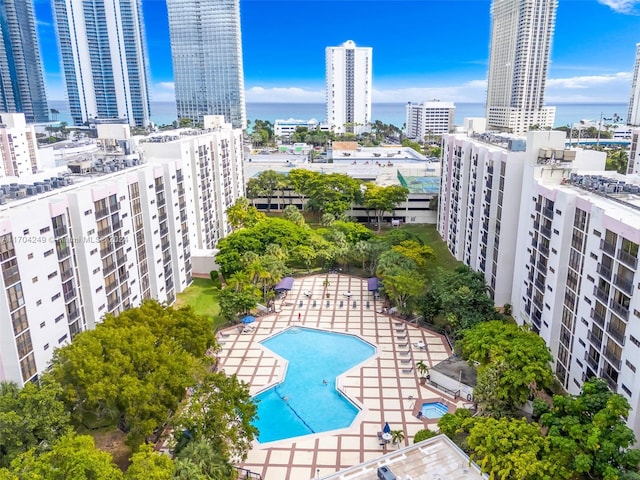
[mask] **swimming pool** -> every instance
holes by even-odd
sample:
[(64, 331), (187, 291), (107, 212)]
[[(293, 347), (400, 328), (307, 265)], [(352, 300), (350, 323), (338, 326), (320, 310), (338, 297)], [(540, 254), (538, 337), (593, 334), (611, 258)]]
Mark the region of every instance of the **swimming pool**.
[(422, 414), (425, 418), (432, 419), (440, 418), (448, 412), (448, 407), (444, 404), (440, 402), (431, 402), (423, 404), (421, 410)]
[(375, 354), (375, 347), (355, 336), (301, 327), (292, 327), (260, 343), (289, 362), (283, 382), (255, 396), (258, 403), (257, 419), (254, 424), (259, 430), (258, 442), (263, 443), (348, 427), (360, 410), (334, 387), (337, 377)]

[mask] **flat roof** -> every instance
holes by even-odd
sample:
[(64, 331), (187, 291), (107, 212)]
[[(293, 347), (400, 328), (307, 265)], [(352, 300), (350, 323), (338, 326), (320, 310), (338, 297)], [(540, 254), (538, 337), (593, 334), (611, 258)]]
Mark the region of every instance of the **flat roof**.
[(391, 471), (398, 480), (431, 480), (435, 479), (460, 480), (486, 479), (477, 465), (471, 462), (468, 456), (447, 437), (442, 434), (405, 448), (393, 451), (378, 458), (346, 469), (322, 478), (322, 480), (378, 480), (378, 468), (385, 468)]

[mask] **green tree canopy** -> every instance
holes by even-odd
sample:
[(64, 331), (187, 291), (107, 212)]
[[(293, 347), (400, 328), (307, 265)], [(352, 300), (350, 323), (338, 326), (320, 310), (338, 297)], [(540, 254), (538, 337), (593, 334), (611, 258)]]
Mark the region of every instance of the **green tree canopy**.
[(392, 212), (399, 204), (407, 200), (409, 190), (404, 187), (397, 185), (391, 185), (385, 187), (368, 183), (364, 192), (364, 199), (363, 203), (365, 208), (373, 211), (377, 221), (378, 231), (380, 231), (384, 215), (388, 212)]
[(34, 448), (20, 455), (11, 464), (10, 471), (14, 473), (17, 478), (24, 480), (67, 480), (71, 479), (78, 480), (121, 480), (123, 477), (122, 473), (112, 461), (111, 455), (96, 448), (92, 436), (78, 435), (71, 433), (60, 438), (49, 450), (37, 456)]
[(562, 453), (566, 462), (572, 469), (587, 478), (599, 478), (609, 480), (617, 479), (620, 474), (627, 472), (636, 472), (640, 463), (640, 450), (632, 448), (636, 440), (634, 433), (625, 423), (630, 407), (627, 401), (622, 395), (611, 392), (605, 380), (598, 378), (592, 378), (583, 384), (580, 395), (554, 395), (552, 409), (540, 417), (540, 424), (548, 429), (548, 436), (553, 447)]
[(152, 445), (142, 445), (138, 451), (134, 453), (131, 459), (131, 463), (127, 469), (124, 476), (124, 480), (169, 480), (173, 479), (175, 468), (174, 463), (171, 458), (167, 455), (160, 453), (154, 451)]
[(536, 389), (543, 389), (549, 387), (553, 380), (550, 364), (552, 357), (543, 339), (536, 334), (522, 327), (500, 321), (491, 321), (477, 324), (472, 328), (464, 331), (461, 346), (464, 358), (479, 363), (478, 374), (478, 382), (473, 395), (494, 415), (508, 414), (524, 404)]
[(32, 448), (38, 453), (51, 445), (60, 437), (70, 431), (70, 416), (60, 398), (62, 390), (56, 383), (45, 381), (38, 385), (29, 382), (22, 389), (13, 383), (0, 382), (0, 467), (7, 467), (16, 456)]
[(238, 380), (236, 376), (226, 376), (223, 372), (209, 373), (194, 389), (189, 401), (180, 412), (176, 421), (176, 427), (189, 432), (189, 436), (195, 441), (205, 441), (213, 446), (214, 450), (222, 454), (224, 458), (245, 458), (258, 432), (256, 428), (252, 423), (257, 415), (257, 406), (253, 401), (249, 393), (248, 385)]
[(361, 197), (360, 182), (345, 174), (335, 173), (331, 173), (310, 178), (305, 187), (308, 196), (307, 205), (308, 209), (319, 214), (330, 213), (337, 217), (339, 217), (349, 210), (354, 202), (359, 202)]
[(252, 227), (265, 218), (265, 214), (257, 210), (256, 207), (250, 205), (248, 199), (245, 197), (241, 197), (236, 200), (235, 204), (228, 208), (226, 212), (229, 223), (234, 229), (246, 227)]
[[(134, 446), (141, 444), (154, 429), (165, 422), (171, 413), (176, 411), (187, 387), (193, 384), (204, 368), (203, 361), (187, 351), (202, 352), (211, 335), (211, 325), (203, 318), (186, 320), (190, 316), (195, 317), (188, 307), (178, 310), (162, 306), (153, 301), (146, 301), (141, 307), (128, 310), (116, 318), (109, 316), (93, 330), (86, 331), (77, 335), (73, 343), (54, 352), (51, 375), (62, 387), (62, 397), (76, 422), (94, 425), (117, 425), (128, 434), (128, 442)], [(205, 322), (204, 329), (199, 322)]]

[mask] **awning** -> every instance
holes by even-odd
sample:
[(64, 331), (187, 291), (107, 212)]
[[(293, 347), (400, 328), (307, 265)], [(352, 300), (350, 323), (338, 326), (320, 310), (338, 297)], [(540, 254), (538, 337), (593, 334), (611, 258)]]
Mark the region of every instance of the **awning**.
[(274, 288), (276, 291), (287, 290), (287, 291), (291, 290), (293, 286), (294, 278), (292, 277), (285, 277), (279, 282), (278, 283)]
[(379, 279), (375, 277), (373, 277), (368, 279), (368, 290), (371, 291), (377, 291), (379, 286)]

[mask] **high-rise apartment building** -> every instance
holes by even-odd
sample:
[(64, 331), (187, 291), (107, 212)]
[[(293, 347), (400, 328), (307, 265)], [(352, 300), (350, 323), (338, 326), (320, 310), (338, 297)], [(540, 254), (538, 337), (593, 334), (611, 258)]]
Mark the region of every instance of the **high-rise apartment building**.
[(636, 43), (636, 55), (632, 81), (632, 87), (627, 120), (627, 125), (640, 126), (640, 43)]
[(54, 13), (71, 117), (76, 125), (81, 125), (92, 119), (126, 119), (131, 126), (147, 126), (150, 122), (150, 110), (148, 86), (148, 63), (141, 0), (53, 0)]
[(169, 131), (144, 139), (137, 149), (122, 125), (98, 125), (99, 150), (67, 164), (71, 173), (41, 174), (22, 184), (0, 184), (0, 381), (13, 381), (21, 384), (33, 380), (47, 368), (55, 348), (70, 342), (77, 333), (95, 327), (106, 313), (117, 314), (150, 298), (171, 304), (179, 293), (190, 284), (194, 273), (208, 274), (216, 242), (230, 231), (225, 211), (244, 191), (242, 169), (242, 132), (217, 119), (205, 119), (206, 129)]
[(327, 121), (334, 132), (339, 133), (353, 133), (357, 134), (370, 131), (372, 90), (372, 47), (357, 47), (353, 41), (349, 40), (339, 46), (326, 48), (326, 99)]
[(48, 111), (43, 74), (43, 70), (36, 30), (36, 24), (33, 6), (33, 0), (2, 0), (0, 6), (0, 112), (23, 112), (28, 123), (48, 121)]
[(26, 123), (24, 113), (0, 113), (0, 179), (4, 177), (19, 177), (32, 174), (38, 172), (39, 166), (37, 140), (34, 125)]
[(454, 119), (455, 105), (451, 102), (442, 102), (438, 100), (433, 100), (418, 104), (408, 103), (406, 107), (406, 136), (411, 139), (423, 140), (430, 141), (434, 135), (440, 135), (451, 132), (454, 124)]
[(540, 127), (553, 126), (555, 117), (555, 107), (544, 107), (544, 98), (551, 45), (555, 24), (557, 0), (493, 0), (491, 7), (492, 20), (486, 113), (488, 128), (520, 134), (526, 132), (532, 126), (536, 125)]
[(246, 122), (239, 0), (167, 0), (178, 119), (186, 118), (200, 123), (205, 115), (223, 115), (226, 121), (232, 124), (234, 128), (245, 128)]
[(443, 171), (438, 223), (439, 232), (456, 258), (484, 274), (497, 304), (511, 303), (512, 314), (518, 323), (528, 325), (544, 339), (554, 357), (553, 368), (558, 379), (569, 393), (577, 394), (588, 377), (598, 376), (605, 379), (612, 390), (626, 397), (632, 407), (628, 423), (638, 436), (640, 429), (640, 381), (636, 374), (640, 352), (640, 274), (638, 267), (640, 242), (640, 176), (604, 171), (606, 153), (579, 149), (565, 150), (565, 133), (530, 131), (526, 139), (486, 134), (478, 136), (445, 135), (443, 141)]

